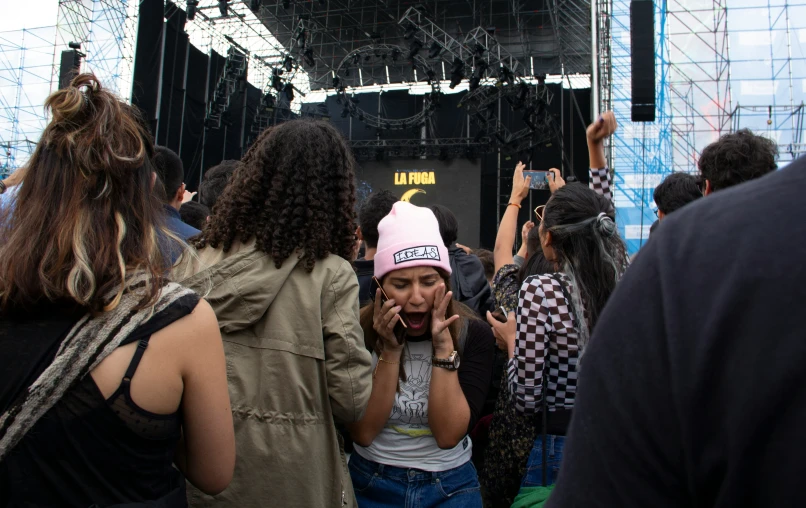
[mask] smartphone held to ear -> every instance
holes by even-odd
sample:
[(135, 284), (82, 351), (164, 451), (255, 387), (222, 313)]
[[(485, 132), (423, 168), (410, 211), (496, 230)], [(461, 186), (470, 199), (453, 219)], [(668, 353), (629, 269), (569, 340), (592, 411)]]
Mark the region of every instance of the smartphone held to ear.
[[(404, 317), (401, 312), (400, 317), (393, 330), (394, 335), (397, 340), (398, 344), (402, 344), (405, 340), (407, 325), (405, 322)], [(381, 301), (382, 306), (389, 298), (383, 289), (378, 279), (373, 276), (372, 278), (370, 295), (374, 302), (376, 291), (380, 289)]]
[(548, 186), (549, 179), (553, 179), (554, 175), (552, 172), (546, 171), (523, 171), (524, 178), (531, 177), (530, 185), (530, 189), (541, 190), (549, 190), (549, 184)]

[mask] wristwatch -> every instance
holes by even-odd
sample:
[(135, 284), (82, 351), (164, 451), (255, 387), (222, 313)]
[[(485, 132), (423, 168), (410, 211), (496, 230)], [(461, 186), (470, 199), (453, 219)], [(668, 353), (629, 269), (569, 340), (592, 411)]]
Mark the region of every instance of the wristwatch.
[(457, 351), (453, 351), (447, 359), (440, 359), (435, 356), (432, 357), (432, 366), (442, 368), (452, 371), (458, 370), (460, 363), (460, 359)]

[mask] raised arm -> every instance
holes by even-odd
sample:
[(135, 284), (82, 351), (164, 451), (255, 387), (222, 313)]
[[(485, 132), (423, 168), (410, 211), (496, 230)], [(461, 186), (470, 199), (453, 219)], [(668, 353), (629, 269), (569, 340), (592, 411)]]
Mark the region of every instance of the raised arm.
[(503, 265), (514, 263), (513, 253), (513, 249), (517, 231), (517, 223), (522, 201), (528, 196), (531, 178), (524, 178), (523, 173), (525, 166), (522, 162), (519, 162), (515, 169), (511, 194), (507, 208), (501, 221), (499, 227), (494, 248), (494, 261), (496, 273)]
[(588, 128), (586, 132), (589, 154), (589, 168), (590, 174), (589, 187), (609, 200), (613, 201), (612, 190), (612, 182), (604, 151), (604, 140), (615, 132), (617, 128), (617, 122), (614, 114), (611, 110), (604, 113), (592, 124)]

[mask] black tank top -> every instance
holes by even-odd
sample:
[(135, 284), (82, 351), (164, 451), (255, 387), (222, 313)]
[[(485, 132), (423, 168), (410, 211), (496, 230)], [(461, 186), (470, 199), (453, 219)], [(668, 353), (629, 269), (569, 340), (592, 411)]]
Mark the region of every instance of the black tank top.
[[(106, 400), (90, 375), (78, 381), (52, 409), (45, 414), (0, 464), (0, 507), (99, 507), (156, 500), (178, 490), (184, 491), (184, 478), (173, 466), (174, 451), (181, 434), (181, 416), (178, 412), (170, 415), (153, 414), (137, 406), (130, 396), (129, 386), (152, 334), (193, 311), (199, 300), (198, 295), (185, 296), (153, 317), (128, 337), (122, 345), (140, 342), (117, 391)], [(20, 390), (30, 385), (51, 362), (61, 341), (81, 315), (49, 312), (39, 312), (23, 319), (0, 320), (0, 388), (0, 413), (13, 403)], [(186, 506), (186, 500), (182, 494), (179, 499), (163, 506)]]

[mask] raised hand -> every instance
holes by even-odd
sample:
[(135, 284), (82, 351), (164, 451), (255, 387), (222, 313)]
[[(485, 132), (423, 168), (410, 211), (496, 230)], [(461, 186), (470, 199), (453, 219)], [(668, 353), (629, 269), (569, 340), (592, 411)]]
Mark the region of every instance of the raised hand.
[(434, 353), (437, 357), (442, 358), (449, 356), (454, 350), (454, 345), (450, 333), (449, 328), (451, 324), (461, 317), (457, 314), (446, 318), (447, 308), (452, 298), (452, 292), (446, 292), (446, 287), (444, 283), (440, 283), (436, 291), (432, 312), (431, 325), (432, 341), (434, 349)]
[(615, 115), (612, 111), (609, 111), (604, 113), (593, 123), (588, 127), (586, 132), (587, 138), (591, 143), (599, 143), (606, 138), (612, 135), (617, 129), (617, 123)]
[(523, 173), (525, 166), (521, 161), (516, 166), (513, 178), (513, 182), (510, 202), (518, 204), (527, 197), (530, 189), (531, 177), (524, 178)]
[(567, 184), (561, 174), (560, 169), (552, 168), (548, 170), (553, 176), (549, 177), (549, 183), (548, 181), (550, 192), (553, 194), (558, 189), (563, 187)]

